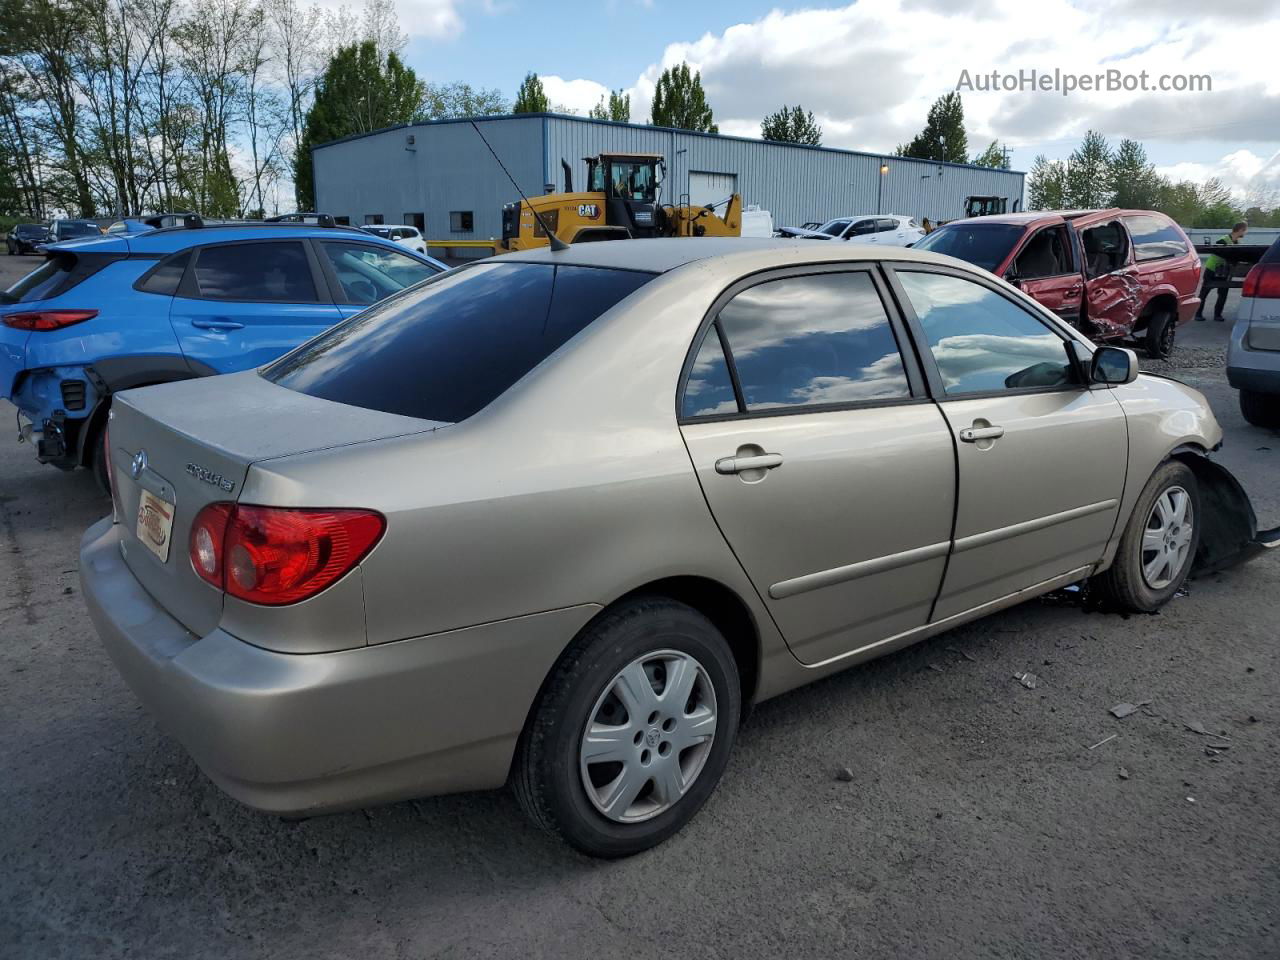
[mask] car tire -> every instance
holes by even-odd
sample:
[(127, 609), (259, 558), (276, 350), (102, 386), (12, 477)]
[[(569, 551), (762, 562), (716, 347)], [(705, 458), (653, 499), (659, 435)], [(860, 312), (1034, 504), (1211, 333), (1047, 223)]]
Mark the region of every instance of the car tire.
[(106, 445), (107, 431), (105, 427), (106, 421), (104, 417), (102, 424), (94, 428), (94, 433), (88, 440), (89, 446), (89, 460), (87, 465), (90, 469), (99, 488), (105, 494), (110, 496), (109, 455)]
[(1249, 424), (1262, 428), (1280, 428), (1280, 394), (1269, 394), (1242, 389), (1239, 393), (1239, 404), (1242, 415)]
[[(741, 687), (736, 663), (724, 637), (706, 617), (689, 606), (659, 596), (629, 600), (595, 618), (571, 644), (544, 685), (518, 745), (512, 776), (514, 792), (531, 821), (588, 856), (612, 859), (633, 855), (665, 841), (693, 818), (714, 789), (729, 759), (741, 713)], [(689, 692), (682, 703), (665, 700), (669, 690), (676, 694), (687, 687)], [(593, 745), (588, 742), (588, 730), (597, 731)]]
[(1128, 612), (1152, 613), (1172, 598), (1189, 575), (1199, 545), (1202, 517), (1197, 480), (1191, 469), (1179, 461), (1169, 460), (1157, 469), (1139, 496), (1124, 531), (1111, 567), (1095, 579), (1093, 584), (1107, 604)]
[(1176, 318), (1171, 311), (1166, 310), (1156, 312), (1149, 318), (1146, 333), (1145, 346), (1148, 356), (1154, 359), (1167, 359), (1172, 355), (1175, 345), (1177, 325)]

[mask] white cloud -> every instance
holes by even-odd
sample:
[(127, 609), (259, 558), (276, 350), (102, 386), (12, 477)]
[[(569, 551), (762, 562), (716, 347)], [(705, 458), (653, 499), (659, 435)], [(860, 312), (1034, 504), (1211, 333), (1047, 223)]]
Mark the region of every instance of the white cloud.
[(546, 96), (553, 109), (566, 107), (574, 112), (585, 115), (590, 109), (598, 104), (603, 95), (607, 100), (609, 92), (608, 88), (594, 81), (586, 79), (567, 80), (557, 75), (540, 76)]
[(1233, 152), (1212, 163), (1184, 162), (1157, 167), (1158, 172), (1174, 180), (1187, 180), (1200, 183), (1211, 177), (1216, 177), (1230, 190), (1235, 200), (1245, 206), (1258, 206), (1267, 209), (1280, 205), (1280, 150), (1268, 158), (1256, 154), (1246, 148)]
[(1212, 73), (1211, 93), (1117, 92), (1072, 93), (970, 92), (963, 95), (971, 150), (976, 152), (994, 138), (1064, 156), (1091, 126), (1113, 139), (1128, 137), (1169, 144), (1205, 141), (1240, 144), (1280, 144), (1280, 76), (1270, 69), (1280, 12), (1275, 0), (1245, 0), (1221, 17), (1192, 0), (1045, 0), (1032, 7), (1015, 0), (862, 0), (846, 7), (771, 12), (758, 20), (669, 45), (632, 83), (633, 117), (647, 118), (655, 83), (662, 69), (684, 61), (700, 71), (721, 131), (755, 136), (762, 116), (784, 104), (803, 103), (823, 124), (826, 144), (879, 151), (890, 149), (919, 131), (932, 100), (954, 88), (963, 68), (974, 74), (1031, 69), (1096, 74), (1113, 68), (1129, 74), (1147, 70), (1151, 83), (1170, 73)]

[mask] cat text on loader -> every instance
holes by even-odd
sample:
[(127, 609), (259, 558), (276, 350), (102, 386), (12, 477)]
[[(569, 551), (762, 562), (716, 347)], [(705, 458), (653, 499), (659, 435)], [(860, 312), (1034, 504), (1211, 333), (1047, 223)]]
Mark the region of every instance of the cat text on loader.
[[(658, 154), (603, 154), (585, 159), (588, 166), (588, 191), (573, 192), (571, 168), (562, 160), (566, 186), (563, 193), (551, 193), (503, 206), (503, 234), (496, 253), (544, 247), (549, 243), (543, 225), (566, 243), (657, 237), (741, 236), (742, 200), (737, 193), (718, 203), (704, 206), (661, 203), (659, 198), (660, 172), (664, 172), (664, 158)], [(724, 205), (723, 216), (715, 210)]]

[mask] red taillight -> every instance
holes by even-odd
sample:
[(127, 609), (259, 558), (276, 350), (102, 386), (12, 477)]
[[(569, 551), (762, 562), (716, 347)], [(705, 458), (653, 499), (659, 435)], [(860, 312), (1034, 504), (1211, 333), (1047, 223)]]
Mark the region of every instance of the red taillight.
[(1242, 292), (1242, 297), (1265, 299), (1280, 299), (1280, 263), (1259, 263), (1249, 270), (1243, 283)]
[(384, 516), (368, 510), (282, 508), (216, 503), (202, 509), (193, 523), (190, 541), (191, 564), (199, 576), (241, 600), (262, 605), (286, 605), (312, 597), (342, 577), (366, 556), (385, 531)]
[(17, 329), (33, 331), (50, 331), (60, 329), (86, 321), (97, 316), (99, 311), (91, 309), (53, 309), (9, 314), (3, 317), (4, 325)]

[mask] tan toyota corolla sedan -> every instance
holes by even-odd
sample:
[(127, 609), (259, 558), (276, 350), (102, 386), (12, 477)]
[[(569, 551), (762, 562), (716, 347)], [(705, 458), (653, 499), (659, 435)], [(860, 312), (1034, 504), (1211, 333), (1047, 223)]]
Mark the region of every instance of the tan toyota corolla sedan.
[(107, 649), (131, 687), (222, 789), (259, 810), (298, 815), (511, 783), (532, 819), (586, 853), (613, 858), (648, 848), (679, 830), (707, 800), (726, 766), (745, 706), (1037, 595), (1083, 579), (1121, 608), (1152, 611), (1171, 597), (1194, 565), (1221, 566), (1276, 540), (1258, 532), (1247, 496), (1209, 456), (1223, 436), (1202, 395), (1174, 381), (1138, 374), (1131, 351), (1093, 346), (1007, 283), (955, 260), (910, 250), (768, 241), (691, 239), (603, 243), (499, 257), (444, 274), (371, 308), (259, 371), (138, 389), (117, 396), (109, 429), (114, 511), (84, 535), (81, 570), (86, 601)]

